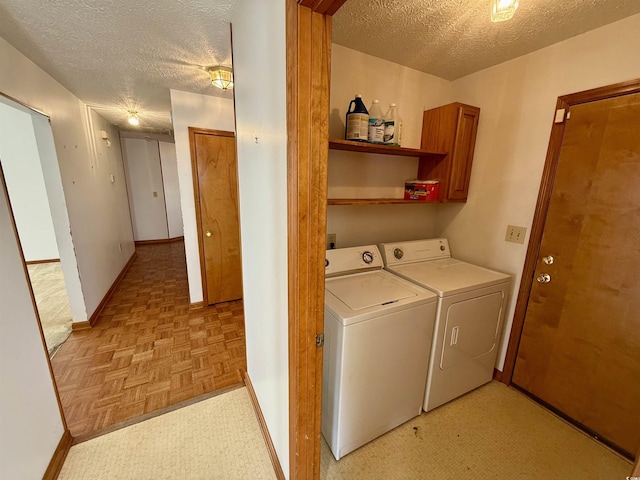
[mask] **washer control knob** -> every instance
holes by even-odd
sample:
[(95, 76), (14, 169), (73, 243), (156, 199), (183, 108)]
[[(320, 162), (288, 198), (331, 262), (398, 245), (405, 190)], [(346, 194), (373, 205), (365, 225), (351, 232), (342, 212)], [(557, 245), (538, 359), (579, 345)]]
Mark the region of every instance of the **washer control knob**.
[(329, 266), (329, 260), (325, 258), (325, 268)]
[(370, 264), (373, 262), (374, 258), (373, 254), (371, 252), (367, 251), (365, 251), (362, 255), (362, 259), (366, 264)]
[(402, 249), (398, 248), (395, 248), (393, 252), (395, 258), (399, 260), (402, 258), (404, 254)]
[(440, 250), (444, 252), (446, 249), (447, 248), (443, 245), (441, 245), (440, 248)]

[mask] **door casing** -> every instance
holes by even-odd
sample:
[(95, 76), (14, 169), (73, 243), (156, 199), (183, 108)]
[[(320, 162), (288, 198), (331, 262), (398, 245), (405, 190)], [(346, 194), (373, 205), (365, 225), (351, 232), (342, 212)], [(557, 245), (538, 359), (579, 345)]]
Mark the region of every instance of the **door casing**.
[[(505, 361), (500, 380), (507, 385), (511, 385), (519, 345), (522, 334), (527, 307), (532, 286), (545, 223), (550, 201), (563, 139), (566, 122), (553, 124), (536, 207), (519, 290), (514, 315)], [(557, 111), (563, 109), (567, 111), (571, 106), (594, 101), (640, 92), (640, 78), (628, 81), (562, 96), (558, 98), (552, 121)]]
[[(206, 267), (206, 260), (204, 248), (204, 242), (201, 209), (201, 200), (199, 179), (196, 152), (195, 135), (199, 134), (233, 138), (235, 143), (235, 134), (231, 132), (189, 127), (189, 133), (194, 197), (196, 213), (196, 223), (199, 252), (203, 298), (204, 307), (210, 304), (210, 293), (207, 286)], [(236, 180), (236, 185), (231, 187), (237, 190), (238, 186)]]

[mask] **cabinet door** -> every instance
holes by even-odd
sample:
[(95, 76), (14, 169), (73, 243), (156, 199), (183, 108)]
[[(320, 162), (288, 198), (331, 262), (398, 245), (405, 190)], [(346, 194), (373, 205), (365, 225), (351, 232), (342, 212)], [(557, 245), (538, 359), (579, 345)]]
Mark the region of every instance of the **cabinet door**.
[(452, 151), (449, 158), (451, 162), (449, 183), (447, 193), (447, 200), (458, 201), (462, 201), (466, 200), (468, 193), (477, 129), (480, 109), (466, 105), (460, 105), (458, 108), (458, 116)]

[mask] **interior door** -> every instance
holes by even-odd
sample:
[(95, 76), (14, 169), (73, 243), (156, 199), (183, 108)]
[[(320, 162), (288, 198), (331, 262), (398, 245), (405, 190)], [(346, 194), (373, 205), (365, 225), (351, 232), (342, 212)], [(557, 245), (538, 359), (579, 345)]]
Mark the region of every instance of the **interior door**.
[(640, 302), (640, 93), (572, 106), (566, 125), (537, 262), (512, 382), (555, 408), (603, 439), (632, 455), (640, 448)]
[(236, 158), (235, 138), (233, 133), (189, 128), (190, 136), (200, 250), (204, 297), (205, 302), (209, 305), (242, 298), (241, 256), (238, 199), (237, 162)]

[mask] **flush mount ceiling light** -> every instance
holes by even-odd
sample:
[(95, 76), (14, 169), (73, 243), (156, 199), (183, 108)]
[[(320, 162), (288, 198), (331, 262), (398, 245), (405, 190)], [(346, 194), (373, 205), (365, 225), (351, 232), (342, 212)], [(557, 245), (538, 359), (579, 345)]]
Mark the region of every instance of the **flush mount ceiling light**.
[(233, 73), (232, 69), (227, 67), (221, 66), (216, 66), (205, 69), (209, 74), (211, 79), (211, 83), (215, 86), (225, 91), (228, 89), (233, 88)]
[(512, 18), (515, 12), (518, 7), (519, 1), (517, 0), (491, 0), (491, 22), (500, 22), (508, 20)]
[(134, 126), (140, 125), (139, 124), (139, 119), (137, 111), (132, 110), (128, 110), (128, 123)]

